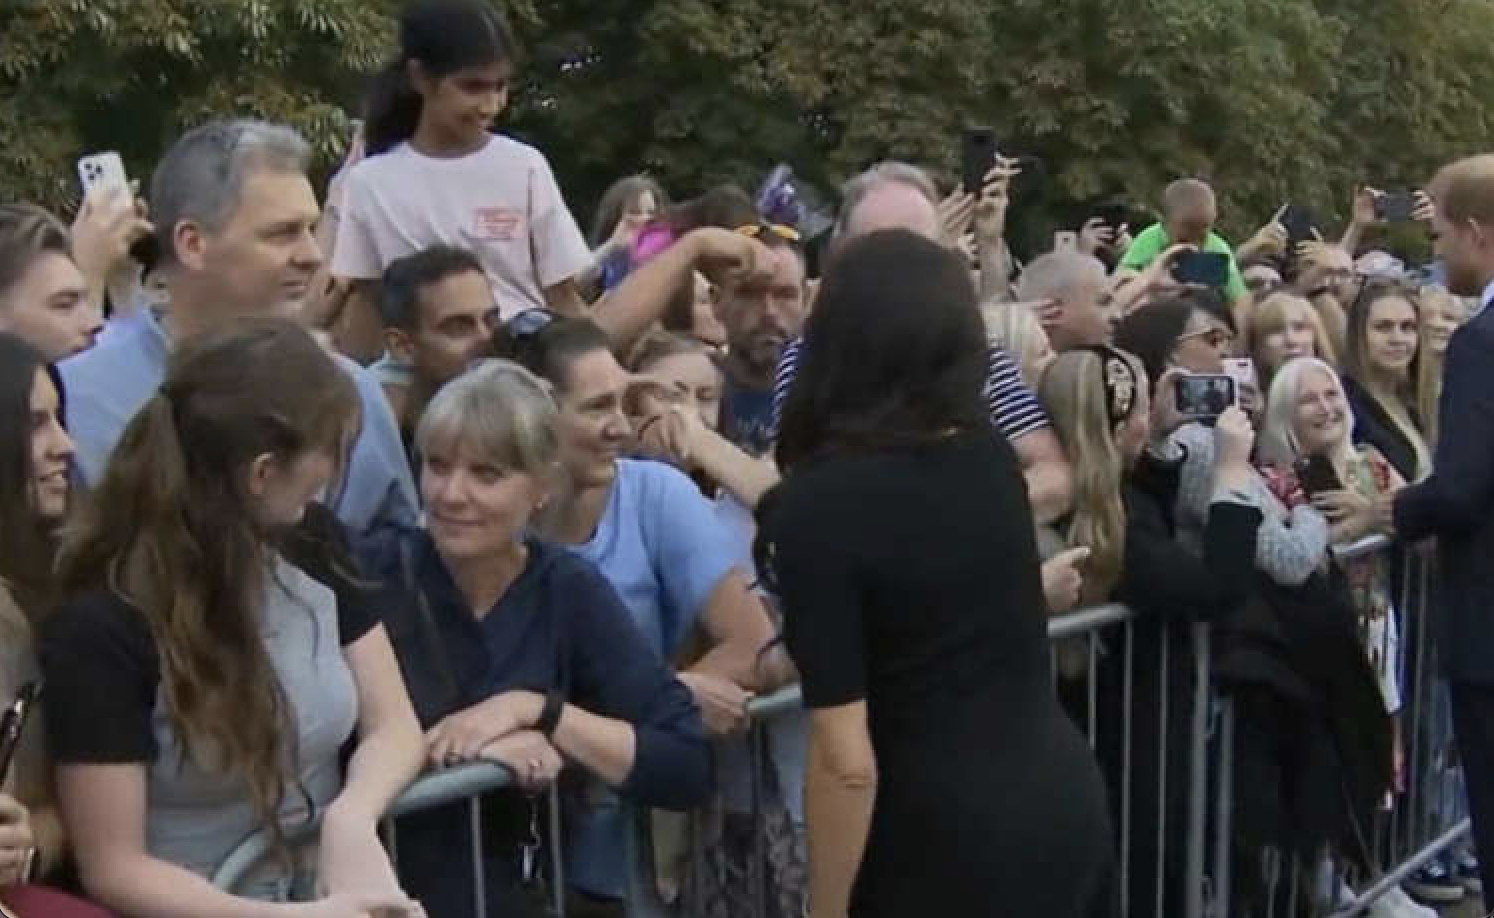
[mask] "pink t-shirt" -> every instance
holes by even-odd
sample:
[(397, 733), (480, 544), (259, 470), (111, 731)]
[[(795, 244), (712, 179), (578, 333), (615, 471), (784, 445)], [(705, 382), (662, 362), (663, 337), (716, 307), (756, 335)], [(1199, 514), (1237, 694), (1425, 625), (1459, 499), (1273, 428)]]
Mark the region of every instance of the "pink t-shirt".
[(543, 289), (575, 277), (591, 263), (591, 252), (565, 203), (546, 159), (537, 149), (495, 134), (482, 150), (459, 158), (433, 158), (417, 152), (406, 143), (359, 163), (347, 177), (344, 206), (332, 262), (333, 275), (358, 279), (377, 279), (391, 261), (439, 243), (471, 250), (481, 262), (492, 286), (495, 303), (506, 319), (526, 309), (545, 306)]

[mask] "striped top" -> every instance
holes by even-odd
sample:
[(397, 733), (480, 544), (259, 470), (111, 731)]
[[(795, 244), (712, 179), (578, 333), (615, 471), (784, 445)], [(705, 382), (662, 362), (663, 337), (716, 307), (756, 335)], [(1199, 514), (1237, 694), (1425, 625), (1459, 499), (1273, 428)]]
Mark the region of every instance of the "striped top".
[[(1013, 443), (1029, 434), (1050, 427), (1050, 422), (1037, 398), (1022, 380), (1018, 366), (1004, 350), (993, 347), (988, 350), (988, 368), (984, 392), (991, 423)], [(775, 440), (783, 407), (796, 375), (802, 350), (802, 339), (795, 339), (785, 348), (778, 365), (773, 385), (772, 429)]]

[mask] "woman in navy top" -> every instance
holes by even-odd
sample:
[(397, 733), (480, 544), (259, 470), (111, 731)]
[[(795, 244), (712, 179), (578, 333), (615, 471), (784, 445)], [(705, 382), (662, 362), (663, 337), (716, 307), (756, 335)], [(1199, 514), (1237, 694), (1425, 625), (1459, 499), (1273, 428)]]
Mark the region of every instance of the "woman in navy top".
[[(391, 597), (392, 630), (427, 733), (430, 757), (437, 766), (483, 759), (507, 764), (524, 790), (548, 786), (569, 760), (639, 804), (683, 809), (701, 803), (712, 791), (710, 750), (690, 695), (640, 633), (620, 599), (593, 565), (573, 553), (526, 535), (531, 517), (546, 500), (557, 458), (556, 407), (544, 384), (515, 364), (490, 360), (451, 383), (432, 401), (416, 435), (423, 460), (421, 490), (428, 517), (425, 530), (388, 533), (365, 547), (370, 573), (405, 595)], [(470, 859), (451, 850), (466, 840), (465, 810), (448, 808), (400, 826), (402, 873), (432, 918), (472, 915)], [(516, 795), (491, 805), (485, 839), (490, 914), (515, 914), (529, 819)]]

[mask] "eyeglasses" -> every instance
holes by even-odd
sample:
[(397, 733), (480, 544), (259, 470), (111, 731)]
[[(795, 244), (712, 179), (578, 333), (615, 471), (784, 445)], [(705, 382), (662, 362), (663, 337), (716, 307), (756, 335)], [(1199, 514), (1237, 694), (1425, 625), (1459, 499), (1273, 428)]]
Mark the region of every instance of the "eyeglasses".
[(750, 224), (738, 227), (735, 232), (754, 238), (758, 238), (765, 232), (770, 233), (788, 242), (797, 243), (801, 241), (802, 237), (798, 230), (786, 225), (771, 223), (765, 224)]
[(1222, 349), (1232, 346), (1235, 340), (1235, 336), (1227, 330), (1219, 328), (1204, 328), (1185, 333), (1179, 336), (1178, 343), (1194, 339), (1201, 339), (1209, 346), (1216, 349)]

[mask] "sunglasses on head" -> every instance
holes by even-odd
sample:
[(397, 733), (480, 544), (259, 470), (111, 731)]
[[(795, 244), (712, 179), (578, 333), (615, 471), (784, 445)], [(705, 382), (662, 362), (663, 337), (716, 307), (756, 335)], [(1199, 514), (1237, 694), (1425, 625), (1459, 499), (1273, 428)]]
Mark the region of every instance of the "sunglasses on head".
[(788, 242), (797, 243), (801, 241), (802, 237), (798, 230), (786, 225), (769, 223), (758, 223), (745, 225), (737, 228), (735, 232), (754, 238), (760, 238), (763, 233), (770, 233)]
[(547, 308), (537, 307), (524, 310), (516, 315), (506, 323), (505, 328), (511, 340), (517, 342), (534, 337), (552, 324), (560, 317)]

